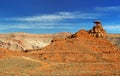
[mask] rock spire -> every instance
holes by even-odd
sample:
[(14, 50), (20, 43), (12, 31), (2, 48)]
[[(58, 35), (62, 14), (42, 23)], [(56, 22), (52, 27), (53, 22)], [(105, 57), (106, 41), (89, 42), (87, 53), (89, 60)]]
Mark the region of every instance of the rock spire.
[(95, 25), (92, 29), (88, 31), (89, 34), (95, 37), (100, 38), (106, 38), (107, 37), (107, 33), (106, 32), (101, 24), (101, 22), (97, 20), (93, 22), (96, 24)]

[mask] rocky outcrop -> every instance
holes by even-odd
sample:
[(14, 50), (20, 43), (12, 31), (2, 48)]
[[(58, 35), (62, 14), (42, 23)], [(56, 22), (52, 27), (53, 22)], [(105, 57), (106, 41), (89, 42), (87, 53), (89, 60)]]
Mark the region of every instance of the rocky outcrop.
[[(84, 30), (80, 30), (74, 34), (67, 37), (60, 35), (41, 35), (27, 35), (23, 34), (4, 36), (0, 36), (0, 46), (2, 46), (7, 49), (0, 48), (0, 59), (0, 68), (1, 66), (0, 72), (0, 76), (14, 75), (23, 76), (29, 75), (30, 76), (120, 76), (120, 49), (115, 45), (114, 45), (109, 41), (107, 39), (99, 38), (90, 35), (88, 31)], [(18, 49), (19, 46), (21, 46), (26, 49), (33, 49), (33, 51), (29, 51), (31, 52), (25, 51), (28, 53), (22, 52), (17, 52), (6, 50), (9, 49)], [(45, 47), (41, 49), (38, 49), (42, 47)], [(52, 43), (51, 41), (52, 38)], [(50, 41), (50, 45), (49, 43)]]
[(51, 61), (60, 62), (72, 62), (70, 61), (75, 62), (75, 61), (77, 62), (82, 61), (80, 62), (84, 61), (86, 62), (87, 61), (91, 62), (104, 61), (118, 61), (120, 60), (119, 57), (120, 55), (118, 51), (119, 51), (119, 47), (118, 49), (117, 46), (113, 45), (110, 41), (107, 40), (102, 38), (98, 38), (91, 36), (88, 32), (84, 30), (81, 30), (77, 32), (71, 36), (66, 38), (59, 38), (52, 40), (52, 43), (44, 48), (40, 50), (30, 52), (30, 54), (36, 55), (38, 57), (43, 57), (43, 59), (47, 59)]
[(98, 38), (106, 38), (107, 37), (107, 33), (106, 32), (102, 26), (100, 21), (94, 21), (95, 25), (96, 24), (92, 29), (88, 31), (90, 35), (91, 35)]
[(50, 44), (52, 39), (55, 38), (64, 38), (72, 34), (70, 33), (68, 33), (64, 32), (66, 33), (62, 32), (64, 33), (52, 34), (34, 34), (20, 33), (6, 34), (0, 34), (0, 48), (3, 48), (16, 51), (24, 51), (28, 50), (26, 51), (31, 50), (35, 50), (40, 49)]
[(0, 44), (0, 48), (9, 49), (10, 50), (19, 51), (23, 51), (25, 49), (19, 44), (6, 43), (1, 41)]
[(72, 35), (72, 34), (67, 32), (63, 32), (55, 34), (34, 34), (20, 33), (4, 34), (0, 34), (0, 46), (1, 48), (5, 48), (11, 50), (19, 51), (34, 50), (38, 50), (43, 48), (47, 46), (52, 42), (61, 40), (61, 38), (64, 40), (63, 38), (84, 38), (82, 37), (87, 38), (91, 38), (90, 34), (91, 35), (94, 37), (101, 38), (106, 38), (114, 44), (116, 44), (120, 46), (120, 34), (118, 38), (118, 34), (117, 37), (113, 37), (116, 35), (113, 36), (109, 34), (108, 35), (102, 26), (100, 21), (94, 21), (94, 22), (96, 25), (90, 30), (86, 32), (85, 30), (81, 30)]
[(83, 30), (80, 30), (74, 34), (70, 36), (72, 37), (70, 38), (77, 38), (81, 37), (81, 38), (85, 36), (85, 38), (90, 38), (90, 36), (86, 30), (82, 29)]

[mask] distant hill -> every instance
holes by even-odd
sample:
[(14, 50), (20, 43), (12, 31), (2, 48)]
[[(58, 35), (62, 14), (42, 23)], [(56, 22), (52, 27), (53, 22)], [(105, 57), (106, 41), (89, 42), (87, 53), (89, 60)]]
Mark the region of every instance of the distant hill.
[(98, 25), (87, 31), (85, 30), (80, 30), (73, 34), (65, 32), (66, 33), (50, 34), (32, 34), (22, 33), (2, 34), (0, 36), (0, 76), (11, 76), (9, 75), (17, 76), (15, 75), (22, 76), (120, 76), (120, 49), (119, 47), (118, 49), (120, 36), (115, 34), (107, 34), (105, 30), (103, 29), (101, 25)]
[(57, 38), (64, 38), (70, 35), (71, 35), (71, 33), (63, 32), (62, 33), (54, 34), (34, 34), (22, 33), (18, 33), (4, 34), (0, 34), (0, 47), (3, 48), (16, 51), (20, 51), (31, 50), (40, 49), (50, 44), (52, 39)]
[(112, 42), (114, 44), (118, 45), (120, 48), (120, 34), (108, 34), (107, 36), (108, 40)]

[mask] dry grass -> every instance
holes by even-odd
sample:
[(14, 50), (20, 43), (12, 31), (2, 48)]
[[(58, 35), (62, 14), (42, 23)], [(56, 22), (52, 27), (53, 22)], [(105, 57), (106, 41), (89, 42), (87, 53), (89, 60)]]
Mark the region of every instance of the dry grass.
[(18, 56), (14, 56), (14, 57), (5, 58), (0, 60), (0, 76), (119, 76), (120, 74), (120, 62), (53, 62), (37, 60), (37, 59), (29, 57)]

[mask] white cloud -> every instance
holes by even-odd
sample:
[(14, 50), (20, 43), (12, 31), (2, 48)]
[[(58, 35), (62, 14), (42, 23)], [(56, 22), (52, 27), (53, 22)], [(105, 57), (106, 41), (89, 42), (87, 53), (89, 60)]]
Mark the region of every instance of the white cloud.
[(107, 7), (96, 7), (95, 10), (100, 11), (119, 11), (120, 10), (120, 6), (109, 6)]
[(48, 26), (50, 27), (46, 26), (42, 26), (38, 27), (32, 26), (17, 26), (12, 28), (23, 29), (73, 29), (73, 27), (65, 26), (57, 26), (59, 27), (53, 26)]
[(50, 24), (46, 23), (36, 23), (38, 24), (30, 23), (24, 23), (26, 24), (22, 23), (17, 23), (19, 24), (5, 24), (3, 25), (5, 26), (1, 25), (0, 26), (2, 26), (2, 28), (0, 28), (0, 30), (4, 30), (15, 29), (74, 29), (74, 27), (70, 25), (74, 25), (71, 23), (72, 24), (68, 23), (48, 23)]
[(14, 18), (7, 19), (10, 20), (23, 21), (39, 21), (43, 22), (43, 21), (47, 22), (52, 21), (58, 21), (68, 19), (95, 19), (101, 17), (102, 14), (94, 13), (88, 13), (74, 12), (57, 12), (59, 13), (51, 14), (45, 14), (36, 16), (28, 17)]
[(114, 33), (120, 33), (120, 25), (107, 25), (103, 27), (109, 32)]
[[(6, 30), (17, 29), (15, 30), (20, 29), (18, 30), (27, 29), (37, 29), (35, 30), (42, 29), (57, 29), (55, 30), (60, 29), (67, 29), (65, 30), (69, 29), (72, 30), (70, 29), (75, 29), (79, 28), (74, 26), (74, 25), (79, 26), (84, 25), (83, 23), (68, 23), (68, 22), (70, 19), (74, 21), (76, 19), (94, 19), (98, 18), (102, 16), (102, 14), (96, 13), (91, 13), (75, 12), (57, 12), (59, 13), (49, 14), (44, 14), (36, 16), (24, 17), (8, 18), (4, 20), (11, 21), (13, 22), (9, 23), (4, 23), (4, 27), (2, 24), (0, 26), (2, 26), (2, 28), (0, 28), (0, 30)], [(82, 28), (84, 26), (80, 27)], [(16, 23), (11, 23), (14, 22)]]
[(104, 26), (104, 28), (112, 30), (112, 29), (116, 29), (120, 30), (120, 25), (108, 25)]

